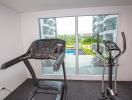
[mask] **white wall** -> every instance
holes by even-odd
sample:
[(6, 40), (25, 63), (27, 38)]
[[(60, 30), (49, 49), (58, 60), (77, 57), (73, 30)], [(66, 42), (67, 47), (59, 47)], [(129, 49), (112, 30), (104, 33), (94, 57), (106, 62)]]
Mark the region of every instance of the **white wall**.
[[(20, 28), (20, 15), (14, 11), (1, 5), (0, 6), (0, 66), (5, 62), (10, 60), (18, 56), (23, 53), (23, 49), (22, 38)], [(20, 64), (13, 66), (6, 70), (0, 70), (0, 90), (3, 87), (5, 87), (10, 90), (12, 91), (16, 88), (23, 82), (27, 79), (26, 71), (24, 65), (22, 63), (18, 63)], [(9, 94), (9, 92), (5, 91), (1, 91), (0, 94), (0, 100)]]
[[(39, 31), (38, 18), (51, 17), (71, 16), (85, 15), (108, 14), (119, 13), (119, 33), (123, 30), (126, 34), (127, 40), (127, 50), (125, 54), (121, 57), (119, 62), (120, 64), (118, 76), (118, 80), (122, 80), (127, 81), (132, 80), (132, 71), (131, 60), (132, 54), (131, 52), (132, 48), (131, 43), (132, 45), (132, 32), (131, 28), (132, 24), (132, 13), (129, 12), (132, 10), (132, 6), (114, 6), (112, 7), (95, 7), (87, 8), (69, 9), (60, 10), (42, 11), (38, 12), (22, 13), (21, 16), (21, 26), (23, 41), (24, 46), (24, 50), (28, 50), (27, 49), (32, 41), (39, 38)], [(41, 78), (45, 78), (42, 73), (41, 68), (39, 65), (41, 63), (37, 64), (35, 61), (35, 68), (37, 76), (37, 77)], [(121, 41), (122, 39), (120, 35), (121, 34), (118, 34), (118, 42), (121, 48), (122, 41)], [(92, 80), (96, 79), (100, 79), (101, 78), (97, 76), (92, 77), (90, 76), (86, 78)]]

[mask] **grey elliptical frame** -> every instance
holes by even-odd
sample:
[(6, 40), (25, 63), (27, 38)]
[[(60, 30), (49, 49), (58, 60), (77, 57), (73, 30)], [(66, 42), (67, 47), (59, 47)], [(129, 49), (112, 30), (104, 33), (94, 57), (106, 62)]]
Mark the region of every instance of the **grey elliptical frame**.
[[(118, 58), (126, 51), (126, 38), (124, 32), (120, 33), (122, 34), (123, 40), (123, 48), (122, 52), (121, 50), (117, 45), (117, 44), (112, 41), (105, 41), (104, 43), (105, 47), (109, 54), (109, 58), (107, 60), (107, 65), (104, 65), (102, 79), (102, 91), (101, 93), (102, 97), (98, 100), (119, 100), (118, 96), (117, 87), (117, 67), (119, 66), (118, 62)], [(101, 61), (103, 58), (103, 62), (106, 63), (106, 58), (104, 58), (99, 50), (99, 34), (97, 34), (97, 57), (99, 54), (99, 59), (101, 56)], [(104, 78), (105, 76), (105, 67), (108, 67), (108, 86), (106, 89), (104, 84), (106, 83), (105, 82)], [(113, 86), (113, 68), (115, 65), (115, 69), (114, 84), (114, 89)], [(113, 57), (112, 53), (113, 51), (118, 52), (114, 57)]]

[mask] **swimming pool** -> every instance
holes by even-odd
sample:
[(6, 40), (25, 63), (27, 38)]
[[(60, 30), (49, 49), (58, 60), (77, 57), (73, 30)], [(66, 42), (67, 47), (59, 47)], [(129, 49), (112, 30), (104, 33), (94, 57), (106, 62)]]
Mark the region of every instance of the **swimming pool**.
[[(76, 54), (76, 50), (74, 49), (66, 49), (65, 53), (67, 54), (65, 55), (75, 55)], [(80, 48), (79, 53), (79, 55), (83, 55), (84, 53)]]

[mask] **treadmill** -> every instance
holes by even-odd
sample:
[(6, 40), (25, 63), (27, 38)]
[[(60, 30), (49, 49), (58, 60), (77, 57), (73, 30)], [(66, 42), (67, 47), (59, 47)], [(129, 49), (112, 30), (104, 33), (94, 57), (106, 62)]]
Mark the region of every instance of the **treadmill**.
[[(64, 40), (58, 39), (38, 39), (40, 40), (35, 40), (31, 45), (25, 54), (24, 54), (9, 61), (4, 63), (1, 67), (3, 70), (8, 68), (22, 61), (26, 66), (31, 75), (35, 88), (31, 95), (26, 99), (28, 100), (60, 100), (67, 99), (67, 82), (66, 77), (65, 64), (64, 60), (65, 56), (65, 50), (66, 42)], [(60, 81), (52, 80), (41, 80), (37, 79), (35, 72), (29, 60), (29, 59), (33, 59), (40, 60), (50, 59), (54, 60), (53, 66), (53, 71), (58, 71), (62, 66), (63, 74), (64, 79)], [(38, 98), (41, 97), (38, 95), (42, 95), (44, 96), (43, 99), (42, 98)]]

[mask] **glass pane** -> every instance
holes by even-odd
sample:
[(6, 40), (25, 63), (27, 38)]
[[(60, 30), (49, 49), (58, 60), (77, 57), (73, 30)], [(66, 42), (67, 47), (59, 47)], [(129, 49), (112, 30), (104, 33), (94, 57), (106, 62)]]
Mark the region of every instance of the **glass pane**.
[(76, 57), (75, 53), (76, 55), (75, 46), (75, 17), (64, 17), (62, 18), (56, 18), (57, 24), (57, 38), (62, 39), (66, 41), (66, 49), (65, 62), (66, 70), (67, 74), (71, 75), (75, 74), (75, 72), (76, 68), (75, 70), (76, 62)]
[(96, 55), (96, 50), (97, 46), (96, 41), (97, 43), (96, 37), (97, 39), (97, 32), (99, 33), (100, 41), (101, 42), (102, 40), (102, 43), (100, 45), (100, 49), (104, 54), (102, 55), (107, 55), (107, 54), (104, 47), (103, 42), (104, 41), (110, 40), (116, 42), (117, 30), (118, 15), (99, 15), (95, 16), (79, 16), (78, 19), (78, 25), (79, 43), (79, 53), (78, 51), (79, 59), (79, 74), (82, 75), (101, 75), (103, 70), (103, 62), (98, 59)]
[[(44, 18), (39, 20), (40, 22), (40, 35), (42, 39), (51, 38), (57, 38), (62, 39), (66, 41), (66, 54), (65, 59), (66, 73), (69, 74), (73, 74), (71, 75), (75, 74), (75, 69), (76, 71), (75, 66), (76, 64), (75, 59), (76, 61), (75, 51), (75, 18), (73, 17), (64, 17), (60, 18)], [(53, 69), (52, 64), (53, 66), (54, 61), (52, 60), (43, 60), (43, 73), (46, 74), (62, 74), (62, 67), (58, 72), (54, 72)]]
[(79, 41), (79, 53), (78, 51), (79, 57), (79, 74), (82, 75), (94, 75), (99, 74), (96, 72), (96, 68), (93, 65), (93, 58), (94, 58), (96, 54), (92, 49), (92, 43), (94, 42), (93, 39), (92, 33), (93, 27), (93, 16), (82, 16), (78, 17), (78, 25)]

